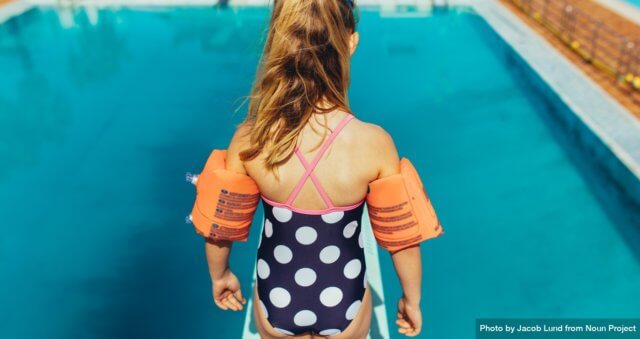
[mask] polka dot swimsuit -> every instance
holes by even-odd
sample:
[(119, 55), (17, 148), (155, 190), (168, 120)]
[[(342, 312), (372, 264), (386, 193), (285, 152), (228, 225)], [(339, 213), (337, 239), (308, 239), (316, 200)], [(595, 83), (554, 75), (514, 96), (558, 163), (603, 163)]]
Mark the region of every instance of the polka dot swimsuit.
[[(353, 116), (349, 114), (333, 131), (310, 165), (306, 162), (297, 147), (296, 154), (306, 168), (306, 172), (285, 204), (274, 202), (262, 197), (265, 214), (264, 225), (257, 256), (257, 287), (260, 306), (272, 326), (278, 331), (291, 335), (310, 333), (329, 336), (341, 333), (355, 317), (361, 305), (367, 284), (362, 234), (360, 225), (364, 202), (345, 207), (334, 207), (313, 173), (313, 169), (333, 139)], [(323, 210), (304, 210), (292, 207), (291, 203), (309, 176), (329, 208)]]

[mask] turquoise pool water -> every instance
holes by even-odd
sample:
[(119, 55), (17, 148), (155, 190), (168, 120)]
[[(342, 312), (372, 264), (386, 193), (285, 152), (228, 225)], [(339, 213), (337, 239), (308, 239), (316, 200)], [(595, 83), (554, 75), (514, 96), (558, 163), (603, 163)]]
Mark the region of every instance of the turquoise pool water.
[[(267, 16), (265, 9), (218, 10), (211, 8), (101, 10), (94, 15), (81, 10), (64, 14), (51, 9), (34, 9), (0, 26), (0, 233), (0, 338), (239, 338), (245, 314), (218, 311), (212, 304), (202, 242), (183, 221), (192, 204), (193, 188), (184, 182), (184, 172), (198, 170), (211, 148), (225, 146), (243, 112), (233, 113), (251, 86)], [(424, 338), (473, 338), (476, 317), (640, 317), (640, 235), (640, 217), (580, 145), (557, 121), (547, 103), (551, 94), (530, 89), (515, 58), (478, 15), (457, 11), (420, 18), (384, 18), (374, 11), (362, 11), (360, 47), (353, 61), (352, 104), (359, 117), (382, 125), (394, 136), (398, 148), (421, 172), (447, 233), (424, 246)], [(249, 242), (235, 245), (230, 263), (248, 295), (258, 233), (254, 231)], [(388, 255), (381, 253), (388, 318), (392, 320), (400, 290)], [(391, 322), (392, 337), (398, 337)]]
[(640, 7), (640, 0), (624, 0), (627, 2), (636, 6)]

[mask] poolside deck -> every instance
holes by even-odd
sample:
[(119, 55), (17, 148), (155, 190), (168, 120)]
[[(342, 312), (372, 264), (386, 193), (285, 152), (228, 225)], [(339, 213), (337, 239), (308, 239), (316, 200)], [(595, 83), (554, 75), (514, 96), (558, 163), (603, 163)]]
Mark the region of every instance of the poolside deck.
[[(511, 10), (543, 37), (560, 52), (577, 66), (631, 112), (636, 116), (640, 118), (640, 91), (618, 82), (618, 80), (583, 59), (580, 55), (576, 53), (555, 35), (519, 9), (511, 0), (500, 0), (501, 3)], [(592, 0), (571, 0), (569, 3), (576, 8), (588, 13), (594, 18), (601, 21), (617, 32), (634, 39), (640, 38), (640, 25), (622, 16), (618, 13)]]

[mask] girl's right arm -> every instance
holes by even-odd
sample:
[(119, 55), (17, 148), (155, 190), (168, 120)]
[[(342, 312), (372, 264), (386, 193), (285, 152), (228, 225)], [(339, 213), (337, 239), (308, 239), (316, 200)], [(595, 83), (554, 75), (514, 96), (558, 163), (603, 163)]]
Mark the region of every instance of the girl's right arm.
[[(212, 283), (212, 291), (215, 304), (220, 308), (224, 310), (228, 310), (241, 311), (246, 301), (242, 294), (241, 285), (238, 279), (229, 267), (229, 258), (232, 245), (232, 241), (214, 241), (208, 238), (205, 244), (205, 250), (207, 262)], [(227, 150), (226, 169), (241, 174), (247, 174), (243, 164), (239, 157), (240, 150), (246, 146), (246, 137), (247, 127), (242, 124), (235, 132)]]
[[(422, 275), (421, 264), (421, 254), (419, 244), (399, 251), (391, 254), (392, 260), (400, 281), (403, 292), (402, 296), (398, 302), (398, 309), (396, 323), (399, 327), (398, 331), (403, 334), (409, 336), (416, 336), (420, 333), (422, 325), (422, 317), (420, 308), (421, 292), (421, 279)], [(381, 128), (379, 128), (375, 148), (377, 150), (376, 155), (379, 165), (378, 179), (388, 176), (396, 174), (400, 172), (400, 160), (395, 146), (393, 140), (389, 134)]]

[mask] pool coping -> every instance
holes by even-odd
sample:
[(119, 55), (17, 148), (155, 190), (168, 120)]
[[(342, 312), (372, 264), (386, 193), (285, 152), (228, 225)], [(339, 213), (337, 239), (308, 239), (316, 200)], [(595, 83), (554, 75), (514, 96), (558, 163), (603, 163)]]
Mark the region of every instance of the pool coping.
[(15, 0), (4, 4), (0, 4), (0, 25), (13, 17), (20, 15), (30, 9), (34, 5), (22, 0)]

